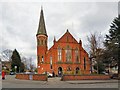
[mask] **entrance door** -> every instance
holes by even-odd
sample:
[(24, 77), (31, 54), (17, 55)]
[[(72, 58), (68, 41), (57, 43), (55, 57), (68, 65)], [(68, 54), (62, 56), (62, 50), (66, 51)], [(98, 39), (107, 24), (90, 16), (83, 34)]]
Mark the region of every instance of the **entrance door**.
[(60, 66), (58, 69), (58, 76), (62, 76), (62, 68)]
[(76, 70), (76, 74), (80, 73), (79, 72), (79, 67), (77, 67)]

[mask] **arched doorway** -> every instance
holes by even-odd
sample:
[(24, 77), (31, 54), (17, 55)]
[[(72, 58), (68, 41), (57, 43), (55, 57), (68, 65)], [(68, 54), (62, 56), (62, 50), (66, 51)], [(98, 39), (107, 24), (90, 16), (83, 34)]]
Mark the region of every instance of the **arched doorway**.
[(78, 74), (80, 70), (79, 67), (76, 67), (76, 74)]
[(62, 68), (60, 66), (58, 69), (58, 76), (62, 76)]

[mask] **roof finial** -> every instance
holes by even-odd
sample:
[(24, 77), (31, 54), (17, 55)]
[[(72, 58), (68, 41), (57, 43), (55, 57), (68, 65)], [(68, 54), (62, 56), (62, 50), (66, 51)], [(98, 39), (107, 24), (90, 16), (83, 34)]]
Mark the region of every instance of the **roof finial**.
[(81, 38), (79, 38), (79, 43), (82, 44)]
[(68, 32), (69, 32), (68, 28), (67, 31)]

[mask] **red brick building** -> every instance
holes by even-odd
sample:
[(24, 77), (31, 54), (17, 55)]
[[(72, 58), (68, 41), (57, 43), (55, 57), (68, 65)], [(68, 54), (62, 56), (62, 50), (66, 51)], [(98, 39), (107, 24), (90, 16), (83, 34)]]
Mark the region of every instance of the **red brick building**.
[(82, 42), (80, 39), (79, 43), (72, 35), (68, 30), (66, 32), (57, 42), (55, 38), (54, 39), (54, 44), (48, 51), (48, 47), (47, 45), (48, 41), (48, 37), (45, 25), (44, 17), (43, 12), (43, 10), (41, 10), (40, 20), (39, 22), (38, 31), (36, 35), (37, 39), (37, 53), (38, 73), (40, 74), (46, 71), (52, 73), (53, 71), (56, 75), (60, 75), (68, 73), (75, 74), (90, 74), (90, 63), (89, 59), (88, 54), (83, 48), (82, 46)]

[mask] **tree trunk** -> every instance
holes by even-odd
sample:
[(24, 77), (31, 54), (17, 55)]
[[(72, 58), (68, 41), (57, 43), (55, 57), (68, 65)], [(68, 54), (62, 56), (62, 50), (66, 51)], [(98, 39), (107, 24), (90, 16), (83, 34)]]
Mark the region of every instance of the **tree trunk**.
[(98, 58), (99, 60), (98, 56), (98, 54), (96, 58), (97, 64), (97, 74), (99, 74), (99, 61)]
[[(120, 58), (118, 59), (118, 80), (120, 80)], [(120, 57), (120, 56), (119, 56)]]
[(118, 80), (120, 80), (120, 43), (119, 41), (118, 53)]

